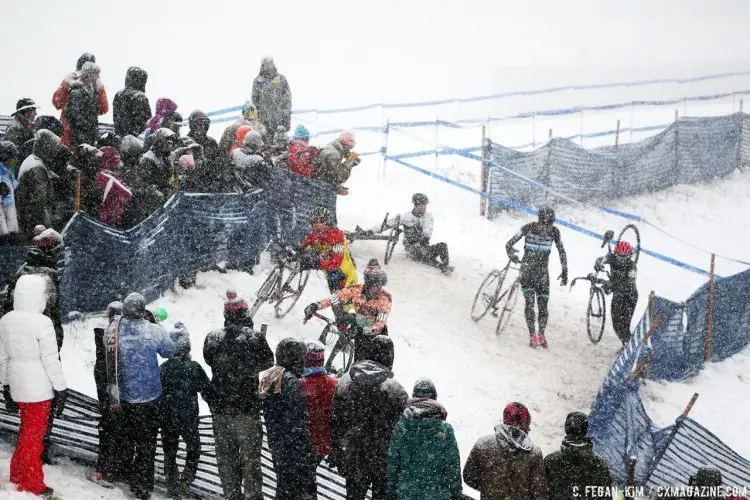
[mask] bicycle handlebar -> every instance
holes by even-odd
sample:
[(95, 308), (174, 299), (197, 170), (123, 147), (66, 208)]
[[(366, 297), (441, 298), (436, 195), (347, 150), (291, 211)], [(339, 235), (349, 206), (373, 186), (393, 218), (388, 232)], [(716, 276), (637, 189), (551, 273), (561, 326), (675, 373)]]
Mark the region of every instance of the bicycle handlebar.
[(571, 289), (575, 285), (576, 281), (581, 280), (589, 281), (592, 285), (595, 284), (601, 285), (608, 284), (609, 280), (597, 277), (595, 274), (591, 273), (586, 276), (582, 276), (574, 278), (571, 283), (570, 287)]
[[(313, 317), (315, 317), (324, 321), (325, 322), (329, 325), (330, 325), (335, 322), (317, 312), (313, 314)], [(308, 320), (309, 319), (304, 319), (302, 324), (307, 324)]]

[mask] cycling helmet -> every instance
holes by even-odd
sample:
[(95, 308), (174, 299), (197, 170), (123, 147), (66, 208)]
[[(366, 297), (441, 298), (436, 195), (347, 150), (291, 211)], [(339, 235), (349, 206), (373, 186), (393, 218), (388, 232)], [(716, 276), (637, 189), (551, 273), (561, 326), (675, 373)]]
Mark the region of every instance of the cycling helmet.
[(387, 275), (381, 268), (378, 259), (374, 258), (369, 261), (367, 266), (364, 271), (364, 285), (370, 287), (384, 287), (387, 283)]
[(623, 241), (619, 241), (616, 245), (614, 251), (616, 255), (623, 257), (627, 257), (631, 256), (633, 251), (632, 247), (629, 242)]
[(325, 207), (316, 207), (311, 211), (310, 218), (310, 224), (318, 223), (322, 222), (323, 223), (328, 224), (330, 219), (330, 210)]
[(428, 198), (425, 194), (421, 193), (415, 193), (412, 197), (412, 201), (414, 205), (425, 205), (429, 203), (429, 199)]
[(553, 224), (556, 219), (555, 212), (553, 208), (549, 206), (544, 206), (538, 209), (538, 221), (543, 224)]

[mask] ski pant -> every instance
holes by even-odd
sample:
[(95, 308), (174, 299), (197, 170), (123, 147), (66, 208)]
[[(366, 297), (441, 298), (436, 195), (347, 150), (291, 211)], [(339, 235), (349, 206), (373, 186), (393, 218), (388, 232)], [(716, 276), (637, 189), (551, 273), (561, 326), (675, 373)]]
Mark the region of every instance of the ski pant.
[(51, 406), (50, 400), (28, 403), (18, 402), (21, 423), (17, 445), (10, 462), (10, 481), (16, 484), (19, 491), (23, 491), (38, 495), (42, 493), (47, 487), (44, 481), (43, 467), (41, 457), (43, 449), (43, 441)]
[(167, 422), (162, 422), (162, 443), (164, 454), (164, 473), (166, 478), (168, 493), (173, 494), (179, 490), (180, 477), (176, 461), (180, 436), (186, 443), (186, 454), (185, 465), (181, 477), (182, 481), (189, 484), (195, 480), (201, 451), (201, 445), (197, 417), (194, 422), (178, 425)]
[[(548, 305), (550, 289), (549, 286), (549, 274), (547, 269), (545, 268), (536, 272), (530, 272), (522, 268), (520, 283), (525, 301), (525, 317), (530, 336), (536, 335), (535, 328), (538, 319), (538, 335), (544, 335), (548, 320)], [(535, 309), (535, 304), (538, 311), (538, 318)]]
[(157, 400), (144, 403), (123, 403), (121, 410), (121, 419), (125, 440), (125, 450), (132, 450), (132, 458), (128, 466), (130, 489), (134, 491), (137, 496), (144, 496), (154, 490), (154, 465), (159, 427), (159, 408)]
[(630, 326), (638, 299), (638, 294), (626, 294), (614, 292), (612, 298), (611, 307), (612, 325), (618, 337), (624, 345), (629, 341), (631, 333)]
[(119, 437), (124, 435), (120, 420), (120, 415), (111, 411), (108, 404), (101, 405), (102, 411), (98, 426), (99, 444), (99, 451), (97, 462), (96, 470), (104, 475), (106, 480), (119, 480), (127, 477), (129, 463), (132, 458), (132, 453), (128, 453)]
[(218, 471), (225, 498), (229, 500), (263, 500), (261, 462), (262, 428), (260, 415), (254, 415), (241, 413), (236, 415), (213, 414), (213, 429), (215, 441)]
[(280, 470), (274, 469), (277, 477), (275, 500), (316, 500), (317, 496), (317, 489), (315, 471), (315, 464), (311, 464), (310, 470), (301, 470), (300, 467), (280, 468), (285, 470)]
[(365, 500), (368, 489), (372, 486), (372, 500), (388, 500), (388, 486), (387, 469), (384, 464), (382, 467), (374, 466), (373, 470), (367, 471), (365, 477), (350, 478), (346, 477), (346, 500)]
[(442, 269), (449, 264), (449, 256), (447, 244), (442, 242), (431, 245), (423, 245), (419, 244), (411, 246), (408, 250), (409, 255), (416, 260), (423, 263)]

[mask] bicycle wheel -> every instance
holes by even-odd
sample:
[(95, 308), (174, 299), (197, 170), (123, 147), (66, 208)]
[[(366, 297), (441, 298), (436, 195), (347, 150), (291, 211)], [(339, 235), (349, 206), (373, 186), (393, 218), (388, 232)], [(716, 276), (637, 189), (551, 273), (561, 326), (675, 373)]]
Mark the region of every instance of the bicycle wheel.
[(354, 351), (355, 349), (354, 342), (343, 336), (339, 336), (338, 340), (332, 349), (325, 364), (325, 368), (327, 372), (339, 378), (349, 371), (354, 357)]
[(272, 292), (276, 286), (276, 282), (280, 277), (280, 273), (279, 268), (275, 267), (258, 290), (256, 293), (256, 299), (249, 311), (249, 315), (252, 319), (263, 303), (270, 299)]
[(298, 300), (306, 285), (309, 278), (309, 271), (301, 271), (297, 262), (292, 269), (278, 292), (274, 308), (276, 318), (283, 318), (294, 306)]
[[(400, 220), (398, 217), (396, 223), (391, 230), (386, 245), (384, 259), (384, 263), (387, 265), (391, 259), (392, 255), (397, 244), (400, 236), (400, 230), (399, 228)], [(383, 222), (385, 226), (387, 220)]]
[(632, 224), (628, 224), (621, 231), (617, 241), (623, 241), (623, 237), (628, 230), (630, 230), (634, 233), (636, 241), (633, 251), (634, 255), (633, 260), (637, 264), (639, 259), (641, 244), (641, 240), (639, 231), (637, 227)]
[(520, 288), (520, 284), (517, 279), (511, 286), (510, 290), (500, 295), (498, 303), (502, 306), (496, 330), (496, 335), (502, 334), (509, 322), (511, 314), (517, 302)]
[(587, 310), (587, 331), (591, 342), (596, 344), (601, 340), (606, 321), (606, 301), (604, 291), (600, 288), (594, 287), (591, 292)]
[(504, 281), (506, 273), (505, 269), (501, 270), (493, 270), (483, 280), (475, 296), (471, 311), (471, 317), (476, 322), (483, 318), (489, 311), (493, 307), (496, 305), (498, 295)]

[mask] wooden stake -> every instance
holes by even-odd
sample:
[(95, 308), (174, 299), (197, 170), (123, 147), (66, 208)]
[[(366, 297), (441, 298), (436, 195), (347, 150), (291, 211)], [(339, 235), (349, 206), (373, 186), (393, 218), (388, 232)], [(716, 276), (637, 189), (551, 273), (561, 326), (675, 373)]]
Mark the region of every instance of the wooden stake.
[(706, 336), (704, 362), (710, 362), (711, 358), (712, 327), (715, 285), (715, 277), (714, 273), (715, 267), (715, 254), (711, 253), (710, 269), (707, 313), (706, 320)]
[(80, 211), (81, 201), (81, 171), (76, 169), (75, 182), (75, 212)]
[(675, 111), (675, 122), (679, 120), (679, 116), (677, 108)]
[[(487, 194), (487, 165), (486, 160), (488, 156), (486, 130), (486, 125), (483, 125), (481, 129), (482, 130), (481, 155), (484, 161), (481, 164), (481, 190), (483, 194)], [(486, 200), (483, 195), (480, 199), (480, 216), (486, 216)]]
[(744, 112), (743, 111), (743, 100), (741, 97), (740, 102), (740, 113)]
[(653, 322), (654, 318), (655, 302), (655, 292), (651, 291), (649, 295), (649, 327)]
[(536, 116), (534, 113), (532, 116), (532, 148), (535, 149), (536, 141), (535, 143), (536, 131)]
[(550, 127), (549, 132), (549, 139), (551, 140), (553, 136), (553, 131)]
[[(640, 375), (640, 374), (649, 363), (651, 361), (646, 357), (638, 363), (635, 368), (628, 376), (623, 383), (626, 384), (630, 382)], [(650, 325), (649, 330), (643, 339), (643, 343), (647, 342), (659, 327), (664, 320), (664, 316), (660, 316)]]
[(699, 394), (698, 393), (694, 393), (685, 409), (682, 414), (683, 417), (687, 417), (690, 412), (692, 409), (699, 396)]
[(616, 129), (615, 146), (618, 147), (619, 147), (619, 142), (620, 130), (621, 122), (618, 118), (617, 123)]

